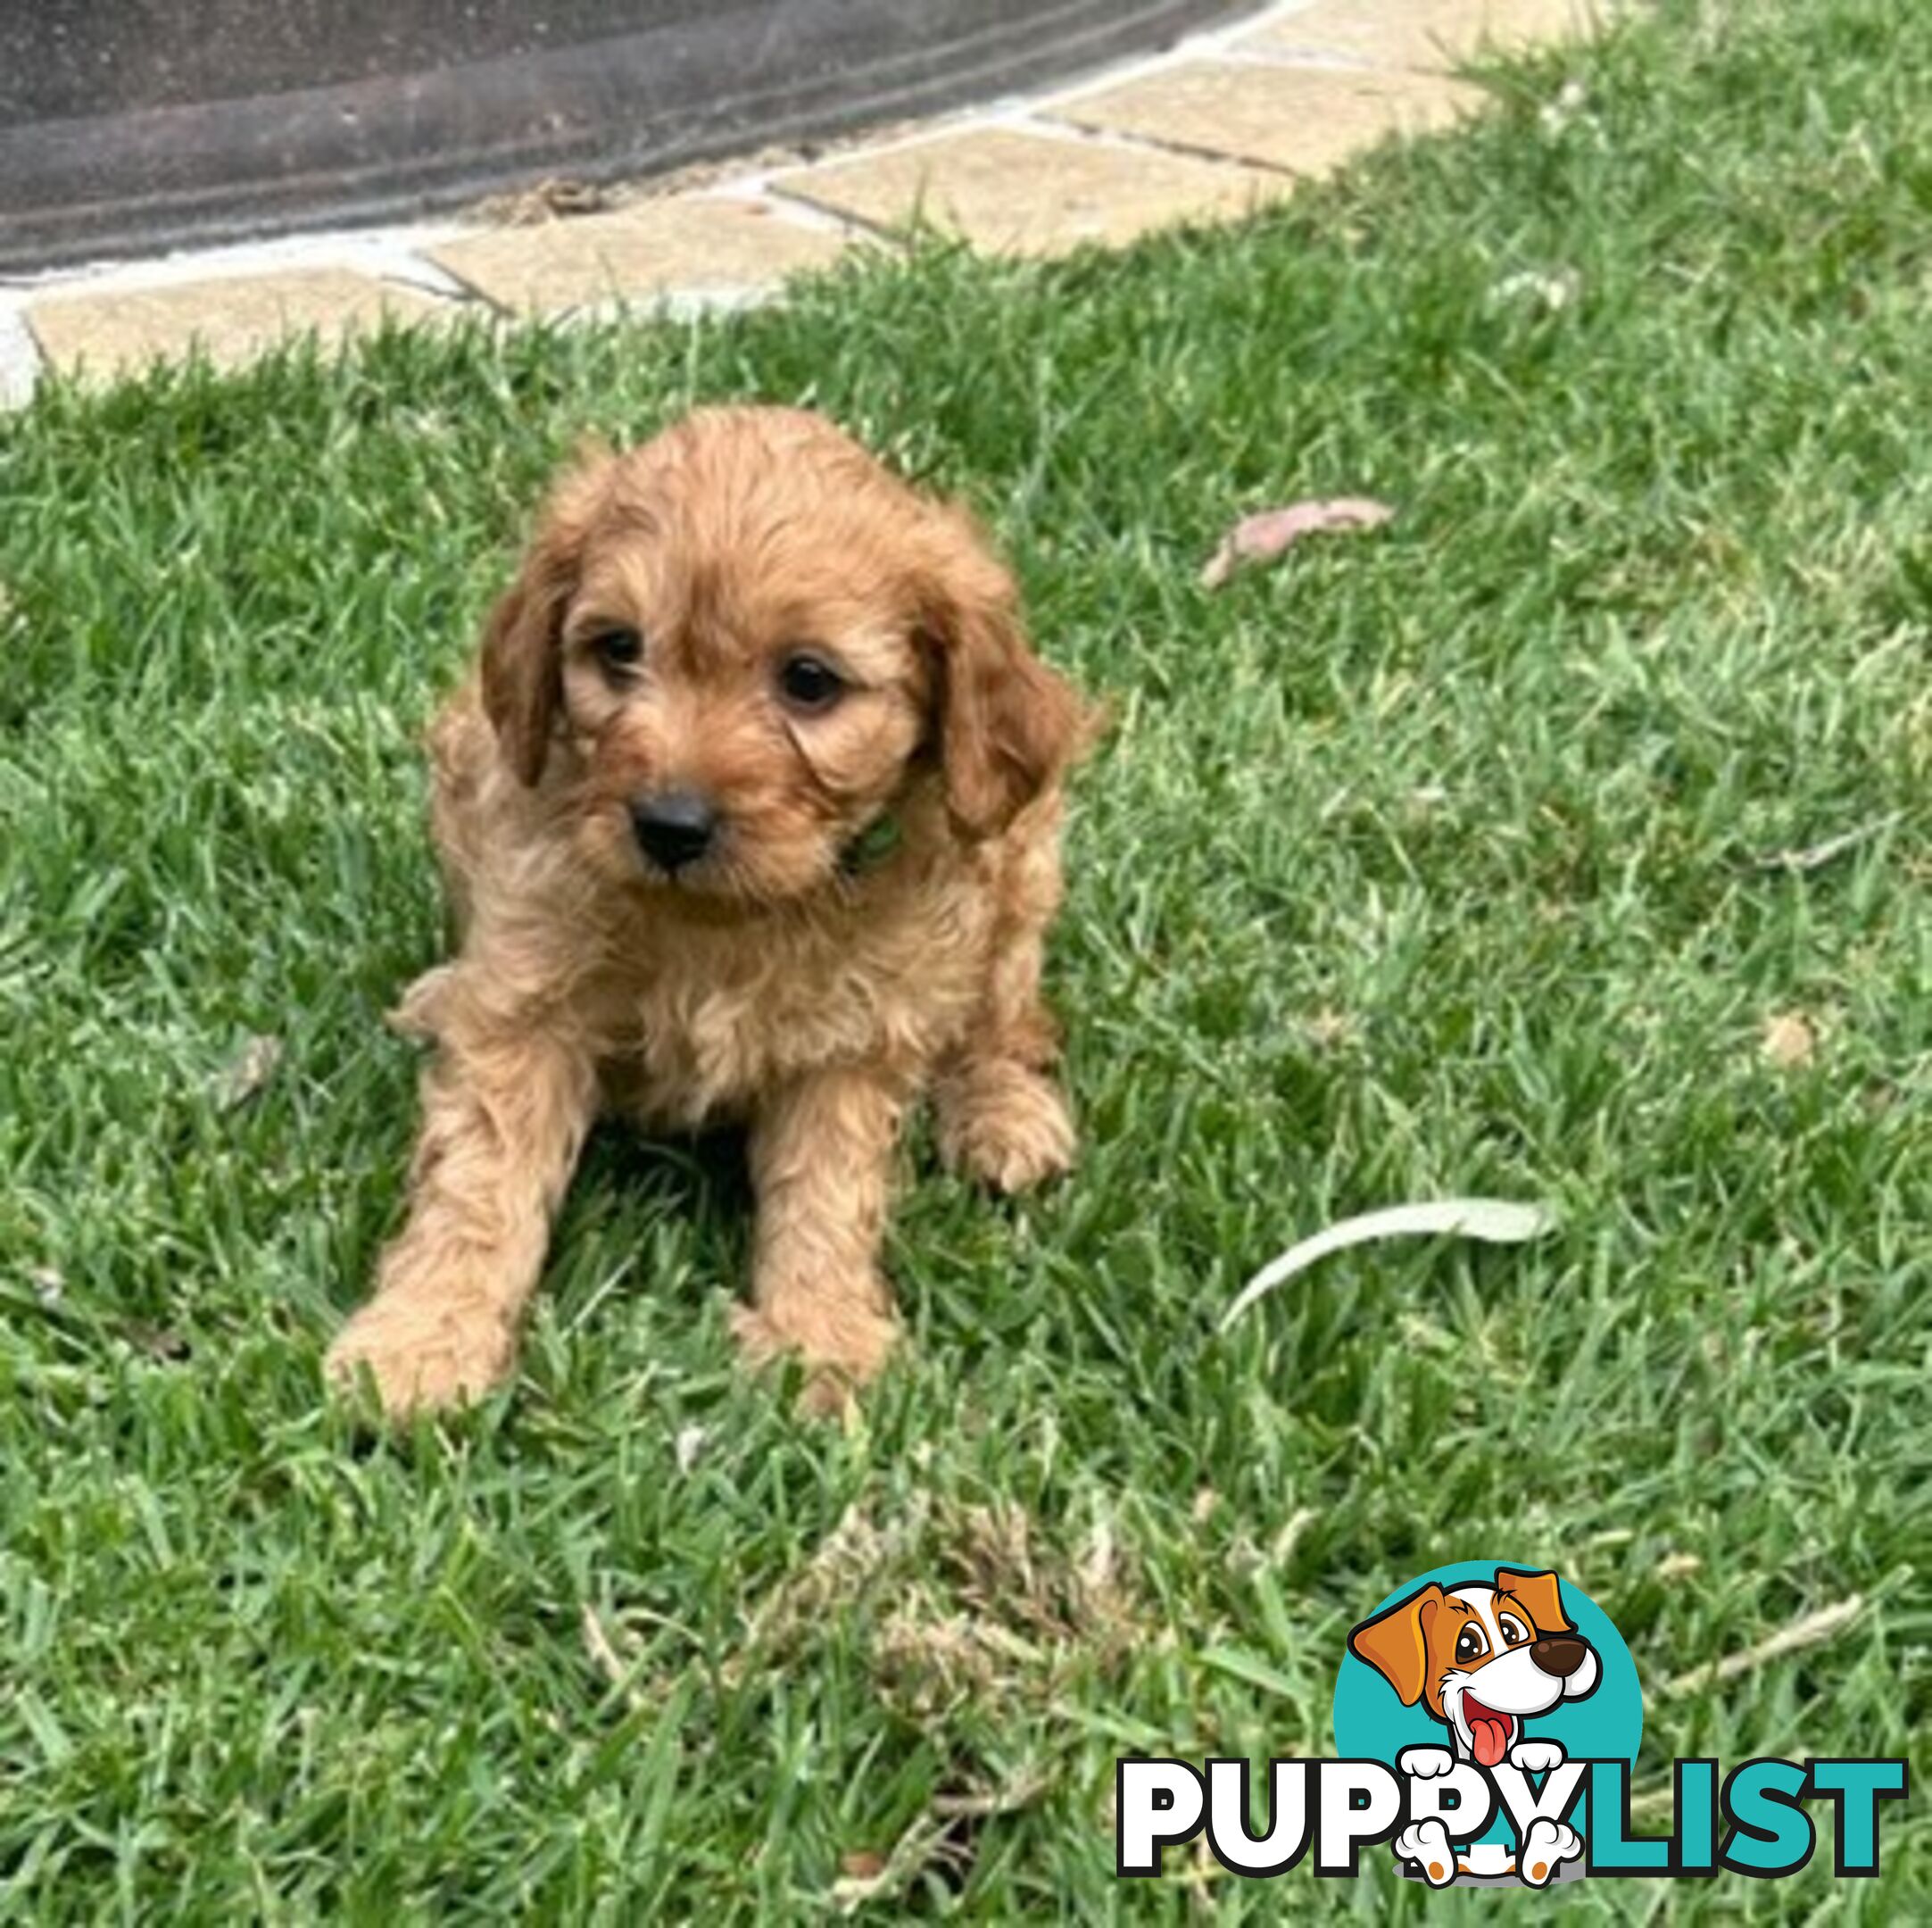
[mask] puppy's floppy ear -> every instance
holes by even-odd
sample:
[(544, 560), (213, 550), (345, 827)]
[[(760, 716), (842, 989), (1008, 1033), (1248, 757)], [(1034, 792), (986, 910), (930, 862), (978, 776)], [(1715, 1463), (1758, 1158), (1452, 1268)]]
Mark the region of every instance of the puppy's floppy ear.
[(1562, 1608), (1558, 1577), (1554, 1572), (1522, 1573), (1497, 1568), (1494, 1582), (1498, 1592), (1513, 1597), (1528, 1611), (1537, 1632), (1543, 1633), (1573, 1632)]
[(502, 594), (486, 622), (480, 654), (482, 702), (506, 758), (523, 783), (534, 787), (543, 774), (561, 702), (560, 627), (566, 606), (577, 581), (585, 541), (607, 495), (614, 459), (601, 451), (585, 450), (574, 469), (551, 491), (511, 586)]
[(936, 735), (949, 815), (962, 834), (976, 839), (999, 834), (1024, 807), (1049, 787), (1083, 745), (1085, 709), (1071, 686), (1032, 652), (1022, 627), (1014, 583), (966, 513), (949, 507), (935, 512), (935, 546), (920, 582), (920, 630), (934, 667)]
[(1445, 1598), (1441, 1586), (1431, 1583), (1374, 1618), (1359, 1625), (1351, 1631), (1347, 1643), (1349, 1650), (1388, 1679), (1404, 1706), (1414, 1706), (1422, 1695), (1428, 1676), (1427, 1640), (1429, 1627)]

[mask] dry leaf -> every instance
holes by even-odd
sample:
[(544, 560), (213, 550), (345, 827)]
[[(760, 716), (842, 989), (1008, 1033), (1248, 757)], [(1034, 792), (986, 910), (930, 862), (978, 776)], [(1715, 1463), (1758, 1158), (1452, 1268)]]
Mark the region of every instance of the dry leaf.
[(1388, 523), (1396, 512), (1389, 505), (1371, 499), (1337, 498), (1306, 501), (1244, 516), (1230, 528), (1199, 578), (1202, 586), (1212, 590), (1223, 585), (1240, 564), (1273, 561), (1301, 537), (1316, 532), (1348, 532), (1372, 529)]
[(1761, 1041), (1761, 1056), (1779, 1068), (1793, 1068), (1808, 1063), (1815, 1054), (1818, 1036), (1812, 1024), (1800, 1012), (1787, 1012), (1773, 1015), (1766, 1020)]
[(887, 1857), (875, 1850), (861, 1850), (845, 1854), (840, 1860), (841, 1874), (850, 1881), (870, 1883), (883, 1873), (887, 1865)]
[(597, 185), (571, 178), (546, 178), (524, 190), (489, 197), (478, 204), (477, 212), (485, 220), (509, 226), (537, 225), (558, 220), (602, 212), (613, 204), (609, 191)]
[(269, 1083), (282, 1056), (282, 1041), (271, 1035), (259, 1035), (249, 1037), (216, 1081), (216, 1101), (222, 1110), (233, 1110), (259, 1093)]
[(1546, 1208), (1480, 1198), (1465, 1198), (1393, 1207), (1346, 1219), (1292, 1246), (1248, 1282), (1223, 1317), (1220, 1329), (1225, 1332), (1250, 1306), (1282, 1283), (1331, 1254), (1364, 1242), (1398, 1236), (1455, 1236), (1497, 1243), (1522, 1242), (1541, 1236), (1554, 1226), (1554, 1216)]
[(1893, 812), (1806, 847), (1788, 849), (1755, 858), (1757, 868), (1780, 869), (1801, 875), (1819, 868), (1892, 827), (1899, 819), (1900, 812)]
[(1828, 1641), (1854, 1621), (1864, 1608), (1863, 1596), (1854, 1595), (1791, 1623), (1753, 1647), (1667, 1680), (1661, 1691), (1663, 1697), (1675, 1699), (1753, 1672), (1771, 1660)]

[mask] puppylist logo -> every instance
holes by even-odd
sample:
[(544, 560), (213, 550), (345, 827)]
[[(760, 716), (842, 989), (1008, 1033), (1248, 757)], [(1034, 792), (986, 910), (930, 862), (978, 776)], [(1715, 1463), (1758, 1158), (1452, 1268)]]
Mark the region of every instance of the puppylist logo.
[(1853, 1879), (1878, 1874), (1880, 1802), (1905, 1798), (1907, 1765), (1898, 1759), (1747, 1759), (1725, 1774), (1712, 1758), (1675, 1762), (1671, 1832), (1649, 1837), (1632, 1832), (1629, 1778), (1642, 1733), (1643, 1700), (1635, 1666), (1620, 1633), (1596, 1604), (1554, 1572), (1492, 1560), (1438, 1568), (1391, 1593), (1350, 1631), (1336, 1682), (1334, 1760), (1271, 1759), (1262, 1808), (1254, 1808), (1248, 1761), (1124, 1758), (1116, 1764), (1115, 1871), (1124, 1877), (1158, 1875), (1164, 1849), (1206, 1833), (1211, 1852), (1232, 1874), (1278, 1875), (1306, 1861), (1318, 1876), (1356, 1876), (1363, 1849), (1386, 1844), (1401, 1875), (1432, 1888), (1546, 1886), (1585, 1877), (1788, 1876), (1808, 1865), (1828, 1818), (1836, 1875)]

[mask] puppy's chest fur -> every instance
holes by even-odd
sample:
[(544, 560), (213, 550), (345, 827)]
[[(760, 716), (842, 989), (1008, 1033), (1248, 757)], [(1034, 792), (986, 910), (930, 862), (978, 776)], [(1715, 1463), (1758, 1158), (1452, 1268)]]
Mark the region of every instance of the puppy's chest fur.
[(601, 1022), (603, 1080), (609, 1101), (654, 1126), (680, 1128), (741, 1114), (752, 1099), (812, 1068), (842, 1061), (889, 1066), (912, 1081), (965, 1035), (983, 991), (991, 921), (984, 894), (934, 877), (913, 893), (879, 893), (891, 908), (858, 902), (847, 914), (771, 918), (752, 927), (710, 928), (641, 924), (608, 940), (593, 1002)]

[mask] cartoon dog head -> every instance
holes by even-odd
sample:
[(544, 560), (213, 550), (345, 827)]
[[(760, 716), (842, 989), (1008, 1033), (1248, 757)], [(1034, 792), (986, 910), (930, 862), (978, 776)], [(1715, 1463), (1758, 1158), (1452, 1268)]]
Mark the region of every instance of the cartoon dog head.
[(1494, 1585), (1474, 1583), (1445, 1589), (1432, 1583), (1350, 1632), (1348, 1650), (1387, 1678), (1405, 1707), (1422, 1703), (1451, 1730), (1457, 1755), (1493, 1768), (1522, 1738), (1524, 1719), (1593, 1691), (1601, 1675), (1598, 1657), (1563, 1615), (1557, 1575), (1496, 1570)]
[(480, 658), (480, 694), (510, 771), (535, 790), (591, 876), (706, 922), (848, 885), (854, 854), (908, 810), (946, 824), (962, 843), (1001, 835), (1021, 810), (1052, 788), (1088, 734), (1086, 706), (1027, 642), (1013, 578), (965, 511), (919, 494), (823, 417), (781, 408), (701, 409), (627, 454), (590, 453), (557, 485), (515, 580), (489, 619)]

